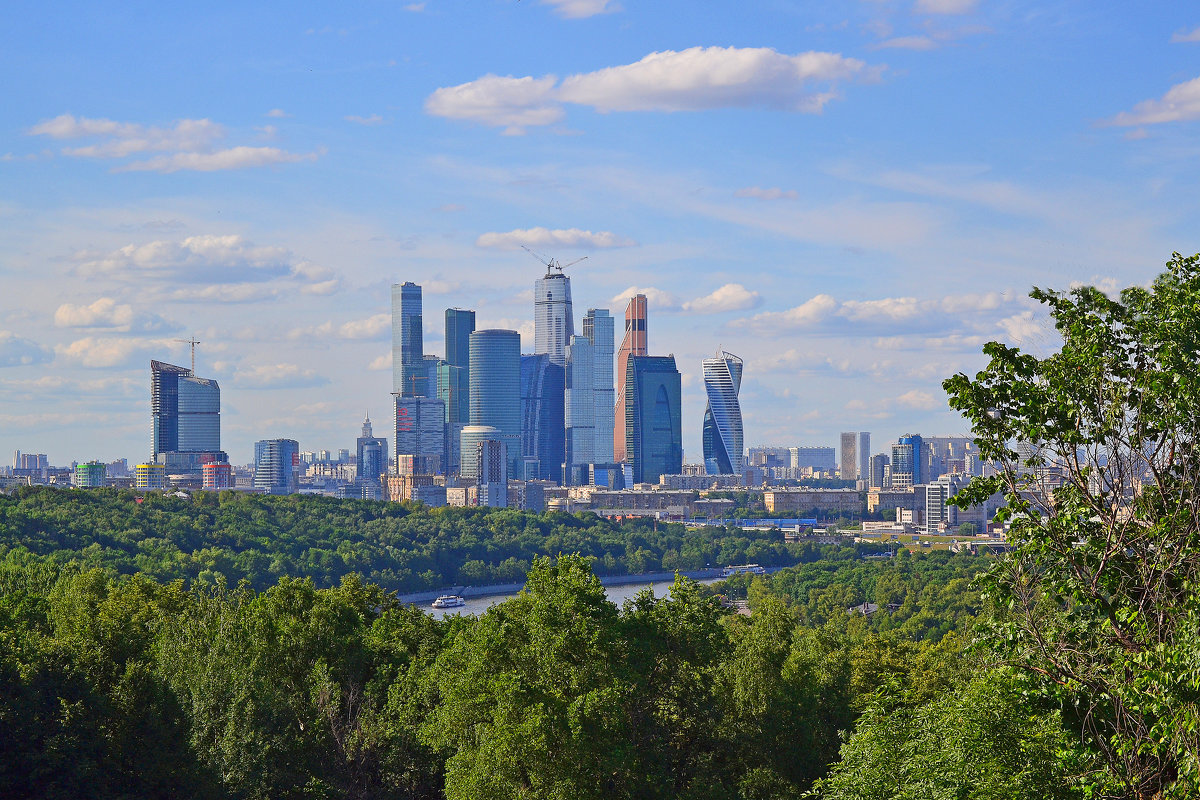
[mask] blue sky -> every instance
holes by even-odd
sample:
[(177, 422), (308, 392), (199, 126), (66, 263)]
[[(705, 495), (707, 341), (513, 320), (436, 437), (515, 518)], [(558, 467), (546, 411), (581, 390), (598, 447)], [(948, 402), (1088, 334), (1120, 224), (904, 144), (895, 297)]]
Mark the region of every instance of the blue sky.
[(684, 375), (685, 453), (697, 461), (704, 401), (699, 362), (720, 346), (746, 359), (742, 399), (747, 444), (834, 444), (841, 430), (871, 430), (877, 452), (902, 432), (959, 433), (966, 425), (945, 405), (942, 378), (981, 367), (980, 345), (997, 338), (1038, 351), (1053, 347), (1053, 332), (1025, 295), (1033, 284), (1061, 289), (1082, 281), (1114, 289), (1152, 279), (1173, 251), (1196, 252), (1200, 151), (1200, 11), (1189, 4), (932, 0), (757, 3), (575, 0), (426, 0), (327, 9), (270, 2), (172, 9), (159, 4), (8, 4), (0, 125), (0, 449), (47, 452), (53, 461), (146, 457), (149, 447), (149, 358), (187, 362), (187, 336), (200, 338), (196, 371), (222, 382), (224, 445), (236, 462), (249, 461), (255, 439), (289, 435), (307, 449), (350, 447), (365, 407), (383, 426), (389, 403), (388, 284), (410, 279), (425, 286), (426, 350), (441, 354), (444, 307), (476, 308), (480, 327), (517, 327), (532, 346), (532, 283), (542, 270), (520, 244), (564, 261), (589, 256), (572, 270), (577, 317), (596, 306), (620, 315), (631, 290), (650, 295), (650, 351), (674, 354)]

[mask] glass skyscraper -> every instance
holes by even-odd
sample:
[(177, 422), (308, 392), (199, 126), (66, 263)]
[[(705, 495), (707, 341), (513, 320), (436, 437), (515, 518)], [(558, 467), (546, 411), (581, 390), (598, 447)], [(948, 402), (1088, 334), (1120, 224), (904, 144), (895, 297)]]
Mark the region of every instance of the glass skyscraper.
[(625, 333), (616, 358), (616, 399), (614, 413), (614, 425), (613, 444), (615, 461), (622, 462), (626, 460), (625, 451), (625, 388), (627, 363), (630, 355), (638, 356), (647, 355), (647, 297), (642, 294), (636, 294), (630, 299), (625, 312)]
[(445, 447), (445, 411), (443, 402), (435, 398), (394, 395), (395, 451), (397, 456), (414, 456), (414, 469), (417, 474), (439, 474), (445, 471), (446, 458)]
[(434, 389), (425, 386), (427, 375), (423, 352), (422, 297), (421, 287), (411, 282), (392, 285), (392, 338), (393, 394), (428, 396)]
[(542, 278), (535, 281), (534, 299), (535, 329), (535, 354), (548, 354), (552, 363), (566, 365), (567, 349), (574, 334), (570, 279), (560, 268), (550, 267)]
[(298, 486), (299, 446), (297, 441), (290, 439), (272, 439), (255, 442), (255, 457), (254, 488), (272, 494), (287, 494), (296, 492)]
[(924, 468), (924, 448), (922, 437), (916, 434), (904, 434), (892, 448), (891, 471), (891, 478), (892, 488), (901, 489), (923, 484), (927, 480)]
[(535, 461), (536, 478), (562, 484), (562, 468), (565, 457), (565, 425), (564, 414), (565, 392), (565, 376), (563, 367), (550, 362), (548, 354), (521, 355), (522, 456), (527, 461)]
[(609, 464), (613, 461), (614, 402), (615, 398), (613, 375), (614, 335), (614, 321), (607, 309), (589, 309), (583, 320), (583, 334), (592, 344), (592, 357), (594, 404), (593, 423), (595, 434), (595, 442), (593, 446), (593, 463)]
[(566, 474), (564, 478), (566, 485), (585, 485), (589, 482), (587, 477), (588, 465), (595, 462), (596, 427), (595, 422), (594, 351), (591, 340), (581, 335), (572, 336), (569, 348), (565, 376)]
[(630, 356), (626, 377), (626, 454), (633, 483), (657, 482), (660, 475), (682, 473), (681, 377), (673, 356)]
[(469, 355), (469, 384), (470, 404), (469, 421), (471, 426), (488, 425), (496, 428), (508, 448), (509, 474), (521, 474), (517, 467), (521, 457), (521, 394), (520, 335), (514, 330), (490, 329), (477, 331), (470, 334)]
[(190, 369), (152, 360), (151, 365), (152, 462), (168, 464), (173, 468), (200, 471), (200, 454), (211, 454), (224, 461), (225, 456), (221, 451), (220, 428), (220, 388), (215, 380), (195, 377)]
[(741, 475), (744, 469), (743, 426), (738, 396), (743, 372), (743, 361), (735, 355), (721, 351), (716, 357), (702, 360), (703, 377), (708, 400), (703, 426), (703, 445), (705, 466), (707, 474), (730, 474)]

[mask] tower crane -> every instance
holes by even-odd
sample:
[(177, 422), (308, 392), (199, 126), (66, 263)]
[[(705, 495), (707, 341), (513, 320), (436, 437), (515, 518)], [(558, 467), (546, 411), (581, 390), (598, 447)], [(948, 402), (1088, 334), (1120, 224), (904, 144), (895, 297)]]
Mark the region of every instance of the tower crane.
[(566, 264), (562, 264), (555, 259), (546, 257), (538, 253), (525, 245), (520, 246), (541, 263), (549, 270), (556, 269), (561, 273), (566, 268), (578, 263), (589, 258), (586, 256), (576, 259)]
[(182, 339), (177, 339), (173, 341), (190, 344), (191, 348), (191, 363), (190, 376), (195, 377), (195, 346), (201, 342), (195, 340), (194, 335), (191, 338), (186, 340)]

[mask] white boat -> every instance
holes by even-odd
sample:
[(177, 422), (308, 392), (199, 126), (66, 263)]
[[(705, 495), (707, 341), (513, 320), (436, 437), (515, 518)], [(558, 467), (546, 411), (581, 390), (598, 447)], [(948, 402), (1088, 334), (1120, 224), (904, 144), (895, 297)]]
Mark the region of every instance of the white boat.
[(766, 569), (757, 564), (748, 564), (746, 565), (733, 565), (724, 567), (722, 571), (722, 577), (729, 577), (739, 574), (747, 573), (755, 575), (766, 575)]
[(439, 609), (460, 607), (465, 605), (465, 601), (463, 597), (455, 595), (445, 595), (439, 597), (432, 603), (432, 607)]

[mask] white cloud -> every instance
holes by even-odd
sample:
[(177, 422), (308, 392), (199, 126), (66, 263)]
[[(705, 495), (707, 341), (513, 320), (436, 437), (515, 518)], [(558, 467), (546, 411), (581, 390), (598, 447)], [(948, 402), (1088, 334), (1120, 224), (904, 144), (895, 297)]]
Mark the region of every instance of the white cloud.
[(234, 383), (240, 387), (250, 389), (288, 389), (317, 387), (329, 384), (329, 380), (317, 374), (314, 370), (301, 367), (295, 364), (282, 363), (271, 365), (259, 365), (246, 369), (239, 369), (234, 376)]
[(865, 70), (865, 62), (833, 53), (812, 51), (790, 56), (768, 48), (694, 47), (686, 50), (653, 52), (634, 64), (605, 68), (592, 73), (573, 75), (565, 78), (558, 94), (563, 101), (592, 106), (599, 111), (679, 111), (739, 107), (763, 107), (818, 113), (832, 94), (812, 92), (811, 84), (850, 79)]
[(914, 8), (916, 12), (925, 14), (954, 15), (966, 14), (974, 10), (977, 4), (977, 0), (917, 0)]
[(524, 127), (547, 125), (560, 121), (564, 115), (562, 108), (551, 97), (557, 77), (550, 75), (537, 79), (532, 77), (514, 78), (489, 74), (473, 81), (456, 86), (439, 88), (426, 100), (425, 110), (434, 116), (473, 121), (489, 125), (506, 127), (510, 133), (519, 133)]
[(936, 49), (940, 44), (929, 36), (921, 35), (912, 35), (887, 39), (874, 45), (874, 49), (903, 49), (919, 51), (926, 51)]
[(666, 291), (653, 287), (645, 287), (631, 286), (612, 298), (609, 302), (615, 307), (623, 308), (634, 295), (641, 294), (646, 296), (648, 312), (678, 310), (681, 305), (677, 297)]
[(1188, 120), (1200, 118), (1200, 76), (1193, 79), (1176, 85), (1167, 91), (1162, 98), (1140, 102), (1131, 111), (1118, 113), (1108, 124), (1118, 126), (1138, 126)]
[(565, 229), (548, 229), (543, 226), (527, 229), (518, 229), (503, 233), (491, 232), (480, 235), (475, 243), (477, 247), (495, 249), (514, 250), (523, 245), (534, 247), (570, 247), (590, 249), (599, 249), (635, 246), (635, 241), (606, 231), (594, 232), (577, 228)]
[[(51, 119), (42, 121), (29, 129), (29, 135), (44, 136), (59, 140), (98, 139), (94, 144), (63, 148), (62, 154), (73, 157), (119, 159), (133, 155), (157, 152), (170, 154), (119, 165), (114, 171), (153, 171), (168, 173), (184, 170), (211, 171), (246, 168), (316, 159), (317, 154), (294, 154), (277, 148), (238, 146), (216, 150), (215, 145), (226, 137), (225, 127), (208, 119), (181, 119), (169, 127), (158, 127), (99, 118), (76, 117), (68, 113)], [(273, 111), (267, 116), (277, 116)]]
[(542, 4), (552, 6), (558, 16), (575, 19), (589, 17), (601, 14), (611, 13), (620, 10), (620, 6), (610, 0), (542, 0)]
[(51, 351), (31, 340), (18, 336), (10, 331), (0, 330), (0, 367), (26, 366), (45, 363), (54, 359)]
[(87, 368), (111, 368), (131, 364), (137, 356), (147, 354), (155, 343), (136, 339), (104, 337), (86, 337), (64, 345), (56, 345), (55, 351), (59, 357)]
[(818, 294), (798, 306), (779, 312), (763, 312), (755, 315), (747, 320), (742, 320), (735, 324), (741, 327), (750, 327), (756, 329), (784, 329), (810, 327), (828, 318), (838, 307), (837, 301), (829, 294)]
[(56, 327), (80, 328), (109, 328), (125, 332), (156, 332), (170, 330), (176, 328), (157, 315), (151, 314), (136, 314), (130, 304), (117, 304), (113, 298), (101, 297), (89, 305), (79, 305), (67, 303), (60, 305), (54, 315), (54, 323)]
[(684, 303), (683, 310), (695, 313), (715, 313), (750, 309), (758, 306), (761, 302), (761, 298), (758, 293), (748, 290), (740, 284), (731, 283), (724, 285), (708, 295)]
[(766, 188), (762, 188), (757, 187), (747, 187), (739, 189), (735, 192), (735, 196), (741, 198), (752, 198), (765, 200), (794, 199), (798, 198), (798, 193), (794, 190), (784, 190), (778, 187)]
[(239, 297), (229, 297), (229, 287), (280, 280), (286, 280), (323, 289), (334, 278), (329, 271), (311, 262), (296, 258), (287, 248), (275, 246), (259, 246), (237, 235), (197, 235), (178, 241), (155, 241), (140, 245), (131, 244), (106, 254), (81, 254), (77, 256), (77, 272), (84, 277), (102, 277), (131, 282), (154, 280), (176, 284), (205, 284), (202, 289), (185, 288), (184, 295), (189, 299), (220, 299), (249, 300), (251, 292)]
[(377, 114), (373, 114), (369, 116), (349, 115), (344, 117), (344, 120), (366, 126), (376, 126), (384, 124), (385, 121), (383, 117)]
[(862, 301), (847, 301), (842, 304), (839, 314), (855, 321), (883, 318), (896, 321), (911, 319), (927, 313), (928, 303), (913, 297), (901, 297)]
[(114, 172), (151, 171), (167, 174), (182, 171), (193, 171), (210, 172), (316, 160), (317, 153), (298, 154), (271, 147), (258, 147), (240, 146), (210, 153), (189, 152), (157, 157), (143, 161), (136, 161), (114, 168)]
[(902, 407), (919, 410), (933, 410), (939, 407), (940, 403), (932, 393), (914, 389), (898, 396), (895, 402)]
[(507, 128), (506, 133), (521, 133), (525, 127), (554, 124), (563, 118), (563, 102), (588, 106), (598, 111), (689, 111), (724, 108), (769, 108), (819, 114), (826, 103), (837, 95), (831, 88), (836, 82), (878, 74), (860, 60), (833, 53), (812, 51), (788, 56), (769, 48), (695, 47), (684, 50), (655, 52), (634, 63), (568, 76), (557, 87), (555, 75), (540, 78), (488, 75), (458, 86), (438, 88), (426, 101), (425, 108), (429, 114)]
[(1195, 43), (1200, 42), (1200, 26), (1190, 31), (1182, 31), (1174, 33), (1169, 41), (1172, 43)]
[(267, 112), (265, 116), (272, 118), (286, 118), (292, 116), (280, 108), (275, 108)]
[(338, 326), (328, 321), (316, 326), (293, 329), (287, 336), (291, 339), (318, 338), (335, 338), (346, 340), (386, 339), (390, 334), (392, 316), (388, 313), (382, 313), (363, 319), (350, 321)]
[(368, 365), (366, 369), (374, 371), (390, 371), (392, 368), (392, 357), (390, 352), (373, 359)]

